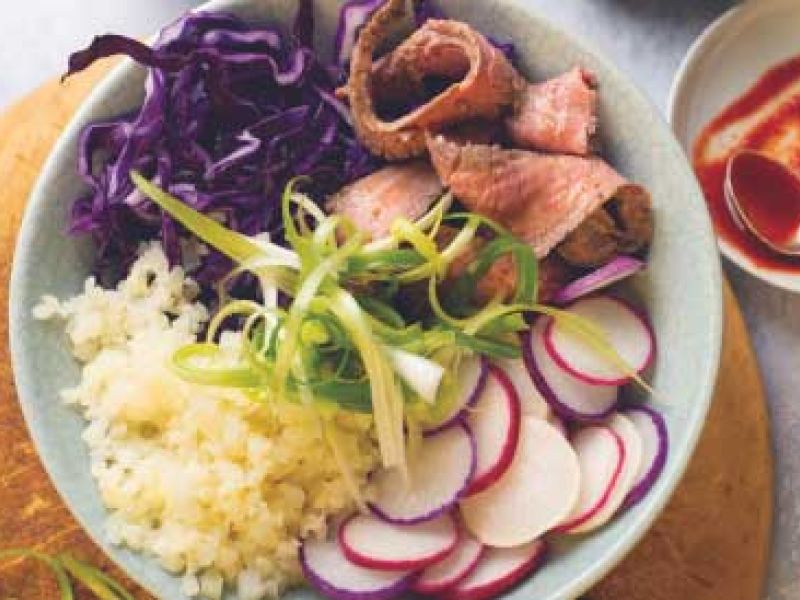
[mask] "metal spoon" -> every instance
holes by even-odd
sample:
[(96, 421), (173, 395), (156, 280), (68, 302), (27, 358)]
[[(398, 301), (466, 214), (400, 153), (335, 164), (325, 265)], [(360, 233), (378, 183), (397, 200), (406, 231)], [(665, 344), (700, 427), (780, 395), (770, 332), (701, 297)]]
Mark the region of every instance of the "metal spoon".
[(764, 244), (779, 254), (794, 256), (800, 256), (800, 230), (790, 239), (777, 241), (766, 236), (748, 217), (736, 193), (732, 175), (736, 167), (738, 159), (744, 156), (756, 156), (761, 160), (767, 161), (773, 166), (785, 171), (792, 177), (798, 177), (783, 164), (765, 153), (748, 149), (743, 149), (732, 154), (727, 163), (724, 184), (724, 195), (731, 215), (739, 227), (752, 233)]

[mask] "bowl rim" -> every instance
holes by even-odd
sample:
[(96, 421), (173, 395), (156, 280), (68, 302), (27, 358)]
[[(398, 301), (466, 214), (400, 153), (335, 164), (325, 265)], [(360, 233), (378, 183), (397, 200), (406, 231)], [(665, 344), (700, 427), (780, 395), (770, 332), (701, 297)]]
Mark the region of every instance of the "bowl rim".
[[(33, 239), (33, 208), (44, 202), (44, 191), (48, 182), (59, 174), (57, 168), (58, 158), (69, 150), (69, 144), (91, 115), (99, 101), (107, 96), (138, 67), (131, 59), (125, 58), (106, 75), (85, 98), (55, 143), (38, 176), (27, 203), (17, 239), (9, 286), (9, 342), (14, 378), (17, 383), (17, 395), (28, 431), (34, 443), (42, 465), (65, 506), (90, 538), (122, 572), (155, 597), (160, 597), (160, 592), (125, 565), (118, 553), (119, 547), (113, 545), (102, 535), (102, 528), (96, 528), (80, 515), (68, 500), (64, 484), (54, 473), (55, 461), (46, 449), (45, 433), (34, 426), (34, 411), (31, 404), (22, 398), (26, 395), (25, 376), (27, 359), (22, 352), (21, 316), (31, 309), (22, 303), (19, 297), (23, 273), (20, 249), (30, 246)], [(683, 442), (679, 452), (674, 452), (671, 471), (666, 469), (659, 484), (661, 491), (644, 510), (628, 515), (629, 528), (605, 548), (600, 558), (578, 576), (565, 583), (546, 600), (575, 598), (588, 590), (613, 569), (643, 537), (663, 510), (683, 476), (694, 453), (708, 414), (716, 381), (722, 342), (723, 310), (722, 275), (711, 223), (706, 216), (707, 242), (712, 271), (709, 292), (708, 336), (704, 346), (709, 358), (708, 369), (697, 382), (694, 405), (687, 409)], [(664, 141), (680, 151), (680, 146), (654, 103), (593, 44), (570, 33), (566, 28), (554, 23), (525, 0), (505, 0), (541, 28), (562, 39), (581, 52), (588, 54), (609, 74), (619, 81), (630, 95), (649, 110), (656, 124), (664, 128)], [(211, 0), (186, 12), (230, 9), (237, 0)], [(691, 167), (686, 163), (687, 176), (693, 180)], [(700, 198), (701, 193), (695, 180), (694, 185)]]
[[(686, 135), (685, 127), (690, 101), (695, 93), (694, 86), (706, 56), (733, 29), (757, 18), (762, 14), (777, 6), (791, 3), (795, 0), (751, 0), (732, 7), (708, 25), (694, 41), (683, 58), (675, 74), (669, 91), (667, 105), (667, 118), (678, 141), (686, 150), (687, 156), (690, 157), (692, 140), (684, 139)], [(800, 294), (800, 274), (782, 271), (760, 266), (751, 260), (747, 255), (721, 236), (716, 236), (718, 246), (722, 254), (737, 266), (749, 274), (775, 287)]]

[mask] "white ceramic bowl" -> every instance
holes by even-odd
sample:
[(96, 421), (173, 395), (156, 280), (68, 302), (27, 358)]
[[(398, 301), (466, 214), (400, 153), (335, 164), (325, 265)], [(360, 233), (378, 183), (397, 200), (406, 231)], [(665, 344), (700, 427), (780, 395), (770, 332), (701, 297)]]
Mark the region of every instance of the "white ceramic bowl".
[[(668, 104), (669, 119), (677, 138), (690, 156), (693, 142), (705, 125), (726, 106), (750, 87), (766, 70), (788, 58), (800, 54), (800, 2), (796, 0), (750, 0), (730, 10), (711, 25), (695, 42), (684, 59), (675, 77)], [(800, 292), (800, 274), (783, 272), (758, 265), (733, 245), (719, 236), (719, 246), (723, 254), (741, 268), (771, 284), (795, 292)]]
[[(617, 70), (525, 6), (525, 0), (447, 0), (440, 3), (449, 15), (473, 24), (485, 33), (515, 40), (522, 58), (521, 68), (532, 78), (548, 77), (579, 63), (595, 71), (601, 86), (600, 118), (605, 155), (625, 174), (649, 187), (654, 199), (656, 226), (649, 271), (637, 278), (635, 291), (649, 309), (661, 348), (651, 383), (666, 401), (659, 404), (666, 417), (672, 445), (665, 471), (645, 500), (594, 535), (554, 545), (548, 562), (536, 575), (505, 596), (515, 600), (557, 600), (577, 597), (608, 572), (636, 543), (662, 509), (684, 471), (704, 422), (715, 381), (721, 338), (721, 285), (718, 257), (704, 202), (683, 153), (655, 108)], [(144, 71), (128, 61), (117, 68), (91, 95), (56, 145), (33, 192), (19, 238), (10, 291), (11, 345), (17, 388), (30, 431), (52, 480), (77, 519), (98, 544), (134, 578), (159, 598), (180, 599), (179, 580), (163, 571), (149, 558), (112, 546), (102, 532), (105, 512), (90, 473), (87, 452), (81, 439), (82, 418), (57, 400), (59, 389), (76, 383), (80, 373), (57, 330), (32, 320), (31, 308), (42, 294), (51, 293), (65, 298), (78, 292), (92, 265), (91, 244), (62, 235), (69, 202), (83, 190), (75, 169), (77, 135), (84, 123), (122, 113), (140, 104)], [(229, 9), (249, 19), (288, 21), (296, 5), (295, 0), (220, 0), (206, 7)], [(327, 48), (339, 4), (318, 0), (319, 41)], [(286, 596), (294, 600), (319, 597), (304, 588)]]

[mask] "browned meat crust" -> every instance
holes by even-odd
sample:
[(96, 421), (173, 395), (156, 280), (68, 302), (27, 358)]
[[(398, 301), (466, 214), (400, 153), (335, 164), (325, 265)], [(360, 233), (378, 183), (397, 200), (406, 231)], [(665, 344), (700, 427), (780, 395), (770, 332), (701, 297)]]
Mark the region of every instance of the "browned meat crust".
[(620, 230), (621, 234), (620, 251), (626, 253), (637, 253), (647, 248), (652, 240), (654, 229), (654, 223), (651, 198), (646, 189), (638, 185), (628, 185), (620, 189), (608, 207)]
[(579, 267), (590, 267), (602, 265), (620, 254), (634, 254), (645, 250), (650, 244), (653, 234), (653, 219), (650, 196), (644, 188), (637, 185), (630, 184), (620, 188), (612, 199), (585, 219), (556, 249), (559, 255), (570, 264)]
[(596, 210), (589, 216), (557, 246), (556, 250), (561, 257), (572, 265), (585, 267), (603, 264), (618, 254), (619, 240), (619, 235), (614, 221), (606, 210), (601, 207)]

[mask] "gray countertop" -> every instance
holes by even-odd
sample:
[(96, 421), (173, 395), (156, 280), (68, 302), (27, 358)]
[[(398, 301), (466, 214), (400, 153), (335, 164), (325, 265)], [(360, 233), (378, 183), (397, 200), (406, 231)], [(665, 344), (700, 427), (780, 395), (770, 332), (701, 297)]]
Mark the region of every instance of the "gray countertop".
[[(800, 385), (800, 353), (795, 352), (796, 340), (800, 340), (800, 297), (771, 288), (726, 263), (726, 271), (740, 301), (762, 366), (772, 416), (777, 463), (777, 504), (774, 546), (767, 595), (768, 600), (800, 600), (800, 403), (796, 399)], [(732, 0), (528, 0), (551, 19), (582, 37), (615, 62), (636, 81), (659, 107), (664, 109), (671, 80), (680, 61), (692, 41), (708, 23), (736, 2)], [(4, 7), (0, 32), (0, 108), (42, 81), (61, 72), (68, 52), (87, 42), (91, 35), (108, 31), (145, 35), (195, 3), (189, 0), (27, 0)]]

